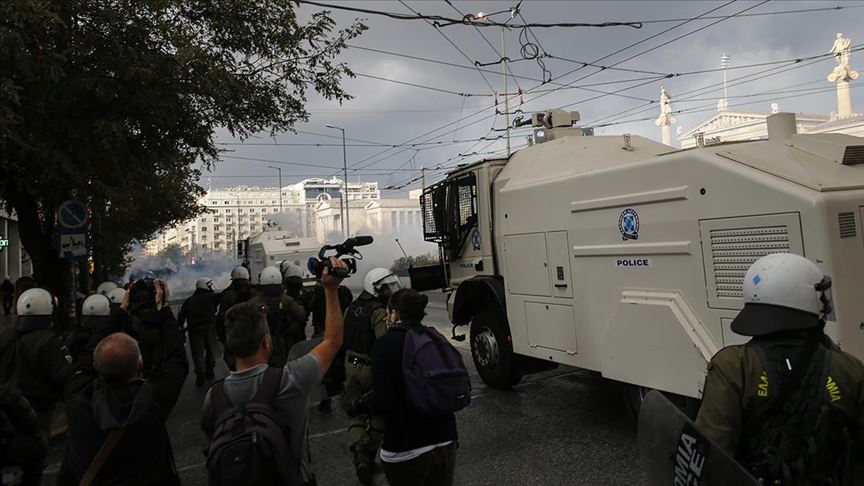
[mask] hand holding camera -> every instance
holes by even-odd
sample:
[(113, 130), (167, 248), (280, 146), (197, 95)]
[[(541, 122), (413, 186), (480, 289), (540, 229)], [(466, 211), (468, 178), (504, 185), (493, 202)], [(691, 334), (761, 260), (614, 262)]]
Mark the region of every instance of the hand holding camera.
[[(343, 243), (335, 245), (326, 245), (321, 248), (317, 258), (311, 256), (307, 263), (307, 267), (310, 272), (320, 279), (324, 270), (326, 267), (331, 275), (340, 279), (346, 278), (351, 274), (356, 273), (356, 260), (362, 259), (362, 255), (355, 247), (368, 245), (373, 242), (372, 236), (358, 236), (346, 239)], [(332, 263), (335, 259), (344, 263), (343, 267), (335, 268)], [(336, 254), (327, 255), (327, 251), (334, 251)]]
[(322, 286), (326, 289), (337, 290), (340, 285), (342, 280), (339, 276), (348, 271), (348, 266), (345, 261), (331, 256), (329, 259), (328, 264), (323, 269), (321, 276), (321, 280)]

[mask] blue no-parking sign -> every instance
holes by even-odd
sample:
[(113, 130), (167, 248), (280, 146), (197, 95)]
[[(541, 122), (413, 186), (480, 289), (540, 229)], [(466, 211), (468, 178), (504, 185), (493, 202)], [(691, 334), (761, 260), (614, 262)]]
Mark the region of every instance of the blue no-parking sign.
[(71, 229), (76, 228), (81, 228), (85, 226), (88, 220), (88, 215), (87, 210), (83, 204), (77, 201), (69, 200), (61, 204), (57, 211), (58, 222), (62, 227)]

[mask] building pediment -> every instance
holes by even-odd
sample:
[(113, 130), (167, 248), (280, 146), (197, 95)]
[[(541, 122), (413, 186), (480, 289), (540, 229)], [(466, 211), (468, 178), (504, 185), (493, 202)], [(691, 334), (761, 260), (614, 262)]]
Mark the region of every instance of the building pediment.
[(719, 112), (704, 122), (678, 136), (679, 139), (686, 138), (690, 138), (697, 133), (711, 131), (726, 128), (736, 127), (752, 123), (764, 123), (769, 114), (753, 113), (727, 112)]

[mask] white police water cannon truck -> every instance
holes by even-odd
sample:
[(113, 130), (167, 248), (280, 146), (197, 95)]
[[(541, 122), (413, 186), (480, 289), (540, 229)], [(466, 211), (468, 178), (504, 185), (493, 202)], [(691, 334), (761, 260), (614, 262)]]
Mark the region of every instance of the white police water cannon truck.
[(742, 281), (749, 264), (768, 253), (789, 252), (806, 256), (832, 277), (835, 312), (825, 330), (845, 350), (864, 359), (864, 225), (864, 138), (838, 134), (797, 135), (794, 113), (778, 113), (768, 117), (768, 140), (727, 143), (680, 150), (637, 136), (593, 136), (589, 130), (573, 126), (580, 115), (557, 110), (532, 116), (533, 144), (504, 159), (485, 160), (455, 169), (444, 180), (425, 189), (421, 200), (425, 240), (438, 243), (444, 265), (413, 270), (415, 288), (446, 288), (449, 314), (454, 326), (469, 326), (473, 361), (485, 384), (502, 389), (516, 384), (524, 374), (558, 363), (596, 371), (626, 385), (629, 404), (636, 410), (650, 388), (677, 395), (693, 406), (701, 395), (708, 361), (721, 347), (747, 340), (730, 332), (730, 323), (742, 307)]

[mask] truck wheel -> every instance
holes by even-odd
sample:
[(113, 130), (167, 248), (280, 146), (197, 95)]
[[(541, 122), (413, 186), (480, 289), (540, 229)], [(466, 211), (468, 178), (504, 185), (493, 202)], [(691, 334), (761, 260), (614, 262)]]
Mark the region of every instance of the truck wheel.
[[(638, 422), (639, 413), (642, 403), (647, 395), (651, 388), (630, 384), (624, 384), (624, 393), (628, 412), (634, 422)], [(701, 402), (700, 400), (671, 393), (663, 392), (664, 395), (690, 418), (693, 419), (697, 416)]]
[(522, 376), (517, 365), (509, 334), (504, 325), (496, 320), (491, 313), (480, 313), (473, 318), (470, 328), (471, 348), (473, 361), (481, 378), (488, 386), (498, 389), (507, 389), (518, 383)]

